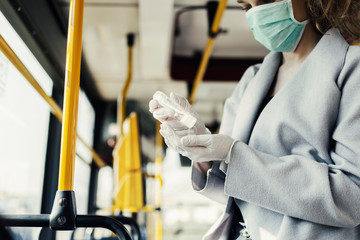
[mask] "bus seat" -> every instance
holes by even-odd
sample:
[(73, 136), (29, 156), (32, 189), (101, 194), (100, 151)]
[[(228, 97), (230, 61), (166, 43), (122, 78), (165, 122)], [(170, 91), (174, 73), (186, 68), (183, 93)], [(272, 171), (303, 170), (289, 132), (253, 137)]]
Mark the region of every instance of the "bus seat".
[(119, 137), (113, 152), (114, 164), (113, 162), (114, 176), (114, 210), (137, 212), (144, 207), (143, 190), (143, 184), (141, 166), (140, 139), (139, 135), (138, 116), (134, 111), (124, 122), (123, 127), (123, 134)]

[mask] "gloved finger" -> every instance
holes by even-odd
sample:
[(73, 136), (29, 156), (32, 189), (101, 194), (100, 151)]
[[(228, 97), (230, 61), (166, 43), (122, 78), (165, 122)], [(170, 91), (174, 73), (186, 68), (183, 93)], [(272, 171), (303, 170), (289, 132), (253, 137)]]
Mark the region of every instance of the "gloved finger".
[(168, 146), (174, 150), (182, 154), (184, 154), (184, 150), (181, 145), (180, 139), (175, 133), (172, 129), (165, 124), (161, 124), (160, 127), (160, 133), (163, 137), (166, 144)]
[(162, 124), (161, 123), (159, 132), (164, 139), (168, 138), (169, 136), (170, 138), (170, 135), (166, 130), (162, 128)]
[[(160, 127), (163, 128), (172, 128), (173, 131), (170, 133), (173, 134), (175, 133), (179, 139), (184, 136), (191, 135), (195, 134), (195, 129), (193, 128), (188, 129), (185, 125), (180, 122), (176, 120), (171, 120), (166, 122), (166, 126), (165, 124), (161, 124)], [(168, 132), (167, 135), (170, 135)], [(166, 130), (167, 131), (169, 131), (170, 130)], [(163, 130), (164, 131), (165, 131), (165, 129)], [(180, 143), (180, 140), (179, 141)]]
[(160, 127), (160, 131), (159, 131), (161, 135), (165, 138), (170, 139), (174, 144), (178, 145), (180, 144), (180, 140), (179, 136), (177, 136), (173, 129), (165, 124), (161, 124)]
[(153, 99), (151, 101), (150, 99), (149, 106), (149, 111), (152, 113), (157, 109), (162, 107), (157, 100)]
[(165, 138), (164, 139), (165, 143), (168, 147), (181, 154), (182, 155), (186, 154), (186, 152), (180, 147), (173, 144), (169, 139)]
[(212, 142), (211, 134), (207, 134), (205, 135), (190, 135), (182, 137), (181, 140), (180, 139), (182, 145), (186, 147), (207, 147), (211, 146)]
[(190, 104), (186, 98), (176, 93), (172, 92), (171, 92), (169, 96), (171, 100), (175, 102), (181, 106), (184, 110), (188, 110), (190, 106)]
[(176, 130), (174, 128), (175, 133), (180, 137), (183, 137), (189, 135), (194, 135), (195, 133), (195, 129), (193, 128), (189, 128), (191, 129)]
[(181, 122), (177, 119), (173, 119), (175, 120), (170, 120), (166, 122), (168, 126), (170, 126), (175, 131), (185, 130), (189, 128), (185, 125), (185, 124)]
[(153, 112), (153, 117), (161, 122), (163, 122), (176, 119), (176, 112), (171, 109), (162, 107), (157, 109)]
[(166, 145), (176, 151), (176, 148), (174, 144), (170, 141), (169, 140), (169, 139), (164, 137), (164, 141)]

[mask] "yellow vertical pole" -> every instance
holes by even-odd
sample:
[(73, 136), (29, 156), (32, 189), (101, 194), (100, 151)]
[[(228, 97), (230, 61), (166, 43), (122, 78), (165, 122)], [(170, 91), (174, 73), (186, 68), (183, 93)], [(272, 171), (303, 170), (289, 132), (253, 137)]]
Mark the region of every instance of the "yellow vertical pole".
[(125, 81), (121, 96), (121, 100), (120, 98), (118, 104), (120, 108), (120, 110), (118, 107), (118, 114), (117, 119), (120, 129), (121, 137), (124, 133), (123, 126), (126, 116), (126, 101), (127, 95), (130, 85), (132, 81), (133, 56), (134, 34), (131, 33), (127, 35), (128, 56), (128, 64), (126, 81)]
[[(197, 89), (199, 85), (203, 79), (211, 54), (215, 41), (215, 37), (209, 37), (202, 57), (201, 62), (196, 75), (191, 93), (190, 92), (189, 102), (192, 103), (194, 102)], [(227, 0), (220, 0), (220, 2), (217, 9), (213, 23), (211, 27), (211, 31), (212, 33), (216, 33), (219, 31), (219, 27), (220, 23), (223, 13), (226, 8), (227, 4)]]
[(84, 0), (70, 0), (69, 22), (68, 27), (67, 45), (66, 68), (65, 84), (64, 103), (64, 109), (62, 130), (61, 151), (60, 159), (59, 180), (58, 190), (64, 190), (69, 191), (73, 190), (73, 184), (75, 161), (75, 154), (76, 132), (77, 122), (78, 104), (80, 77), (81, 51), (82, 41), (82, 32), (83, 18)]
[(163, 139), (161, 135), (160, 134), (160, 122), (158, 121), (156, 121), (156, 146), (155, 151), (156, 156), (155, 159), (155, 170), (156, 178), (158, 179), (159, 187), (158, 189), (157, 187), (156, 194), (157, 194), (156, 199), (155, 205), (156, 207), (160, 207), (162, 203), (162, 195), (161, 191), (162, 183), (162, 171), (163, 151)]
[[(161, 209), (162, 201), (162, 172), (163, 150), (163, 139), (161, 135), (160, 134), (160, 122), (156, 120), (156, 152), (155, 167), (155, 171), (156, 177), (158, 180), (158, 182), (156, 186), (156, 199), (155, 206), (160, 209)], [(155, 228), (155, 239), (158, 240), (162, 240), (162, 217), (161, 210), (154, 212), (155, 216), (156, 227)]]
[[(117, 137), (117, 143), (114, 149), (113, 154), (114, 159), (113, 163), (114, 177), (114, 194), (113, 205), (114, 203), (113, 211), (118, 210), (123, 210), (124, 206), (129, 206), (130, 197), (125, 197), (126, 194), (124, 189), (128, 188), (128, 184), (124, 184), (125, 180), (129, 179), (132, 175), (131, 170), (136, 164), (136, 159), (140, 159), (139, 149), (135, 150), (139, 141), (135, 139), (138, 134), (137, 115), (130, 116), (128, 120), (129, 123), (128, 134), (125, 134), (124, 125), (126, 117), (126, 100), (128, 91), (132, 81), (133, 55), (133, 49), (135, 37), (134, 33), (129, 33), (127, 36), (128, 61), (127, 76), (121, 94), (118, 98), (117, 117), (117, 124), (120, 129), (120, 133)], [(137, 132), (136, 134), (129, 133), (129, 131), (134, 133)], [(135, 123), (134, 125), (134, 119), (136, 117)]]

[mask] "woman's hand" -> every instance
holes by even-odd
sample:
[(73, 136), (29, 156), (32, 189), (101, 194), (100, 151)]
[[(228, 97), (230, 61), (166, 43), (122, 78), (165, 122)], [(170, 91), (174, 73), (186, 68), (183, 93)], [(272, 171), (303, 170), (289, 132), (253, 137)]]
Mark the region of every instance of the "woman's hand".
[(175, 131), (178, 136), (184, 136), (190, 134), (198, 135), (199, 134), (209, 134), (210, 132), (205, 125), (200, 119), (199, 115), (195, 111), (188, 101), (184, 97), (174, 93), (170, 93), (169, 99), (178, 105), (181, 109), (181, 111), (185, 112), (196, 118), (196, 122), (194, 126), (189, 129), (185, 124), (180, 121), (176, 114), (178, 114), (172, 109), (167, 107), (160, 104), (156, 99), (152, 99), (149, 103), (149, 111), (153, 114), (154, 118), (158, 120), (162, 123), (166, 123), (169, 126)]
[(221, 160), (221, 161), (225, 160), (229, 153), (235, 140), (227, 135), (217, 134), (207, 134), (205, 135), (191, 135), (185, 136), (180, 139), (181, 145), (183, 152), (183, 154), (195, 162), (204, 162), (216, 160)]
[(179, 136), (171, 127), (166, 124), (162, 124), (160, 132), (164, 139), (166, 144), (170, 147), (184, 156), (189, 158), (195, 162), (206, 162), (216, 160), (225, 160), (235, 140), (226, 135), (218, 134), (191, 135)]

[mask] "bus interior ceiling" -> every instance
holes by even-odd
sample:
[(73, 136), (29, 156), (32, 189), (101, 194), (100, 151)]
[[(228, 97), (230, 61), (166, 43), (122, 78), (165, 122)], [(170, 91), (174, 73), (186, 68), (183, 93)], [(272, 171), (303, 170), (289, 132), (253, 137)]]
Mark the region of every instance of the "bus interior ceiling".
[[(158, 89), (168, 94), (173, 91), (187, 97), (189, 96), (209, 34), (210, 21), (208, 16), (215, 10), (210, 6), (216, 1), (190, 0), (85, 0), (84, 8), (81, 74), (80, 83), (95, 110), (96, 119), (100, 124), (96, 133), (95, 148), (107, 164), (111, 165), (113, 145), (109, 140), (115, 139), (116, 134), (109, 131), (116, 122), (117, 100), (121, 95), (128, 69), (127, 35), (131, 33), (135, 35), (135, 43), (133, 49), (133, 78), (127, 97), (127, 114), (135, 110), (140, 116), (140, 131), (145, 138), (155, 141), (155, 122), (148, 110), (148, 102)], [(237, 6), (236, 0), (229, 0), (220, 25), (221, 31), (216, 35), (214, 47), (202, 82), (197, 90), (193, 106), (208, 127), (214, 132), (221, 122), (222, 109), (225, 99), (231, 94), (235, 86), (248, 66), (261, 62), (268, 51), (254, 40), (244, 14)], [(2, 0), (1, 10), (13, 26), (20, 25), (15, 21), (21, 21), (24, 28), (17, 33), (21, 36), (32, 36), (23, 38), (24, 42), (37, 48), (33, 52), (48, 73), (59, 93), (63, 92), (64, 87), (69, 0)], [(154, 160), (155, 149), (151, 147), (142, 151), (145, 159)], [(20, 31), (28, 31), (29, 35), (24, 34)], [(15, 11), (3, 11), (10, 8)]]

